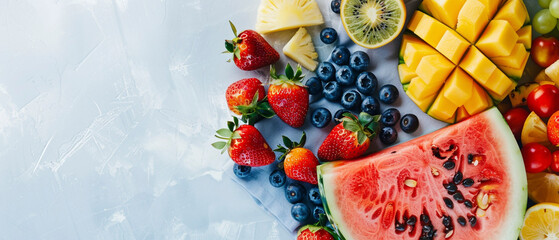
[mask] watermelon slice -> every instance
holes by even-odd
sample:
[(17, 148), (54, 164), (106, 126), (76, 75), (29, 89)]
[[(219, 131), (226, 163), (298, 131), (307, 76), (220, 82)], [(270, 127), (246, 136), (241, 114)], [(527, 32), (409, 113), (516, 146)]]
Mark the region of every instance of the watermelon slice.
[(527, 201), (527, 184), (525, 171), (520, 151), (514, 137), (502, 116), (495, 107), (467, 120), (413, 140), (357, 160), (326, 163), (318, 167), (319, 185), (327, 215), (338, 231), (346, 240), (393, 239), (517, 239), (522, 223)]

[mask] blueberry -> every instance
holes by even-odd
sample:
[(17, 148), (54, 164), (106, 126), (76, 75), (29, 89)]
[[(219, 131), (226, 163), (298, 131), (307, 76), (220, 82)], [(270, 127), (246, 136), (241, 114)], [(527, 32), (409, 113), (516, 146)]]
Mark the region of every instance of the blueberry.
[(303, 222), (307, 221), (311, 214), (310, 209), (305, 204), (301, 203), (297, 203), (292, 206), (291, 212), (292, 216), (295, 220), (299, 222)]
[(339, 68), (336, 73), (336, 82), (337, 80), (339, 84), (343, 86), (349, 86), (353, 85), (355, 81), (356, 75), (352, 69), (348, 66), (343, 66)]
[(289, 201), (287, 202), (294, 203), (301, 202), (303, 199), (304, 193), (306, 192), (303, 186), (297, 183), (290, 183), (286, 188), (285, 190), (286, 198)]
[(368, 68), (370, 61), (368, 54), (362, 51), (356, 51), (350, 55), (349, 66), (354, 70), (358, 72), (360, 72), (364, 71)]
[(394, 126), (400, 119), (400, 113), (397, 109), (393, 108), (392, 108), (385, 110), (382, 114), (381, 119), (381, 123), (385, 126)]
[(400, 121), (400, 126), (403, 131), (407, 133), (411, 133), (417, 130), (419, 126), (419, 121), (417, 117), (413, 114), (405, 114)]
[(321, 31), (320, 36), (320, 38), (322, 42), (326, 44), (330, 44), (334, 42), (338, 39), (338, 36), (336, 30), (332, 28), (325, 28)]
[(279, 169), (275, 169), (270, 175), (269, 178), (270, 184), (274, 187), (278, 188), (283, 186), (286, 182), (286, 176), (285, 172)]
[(318, 108), (313, 111), (311, 117), (311, 121), (312, 125), (318, 128), (322, 128), (326, 126), (330, 123), (332, 116), (329, 110), (323, 107), (319, 108)]
[(331, 10), (335, 13), (339, 14), (340, 12), (341, 0), (332, 0), (331, 5)]
[(387, 145), (392, 144), (397, 140), (397, 131), (392, 127), (387, 126), (382, 128), (380, 133), (379, 136), (381, 142)]
[(327, 82), (335, 80), (335, 76), (336, 70), (333, 64), (329, 62), (323, 62), (319, 64), (316, 71), (317, 78), (324, 82)]
[(346, 65), (349, 63), (350, 55), (351, 54), (348, 48), (344, 46), (337, 46), (332, 52), (331, 56), (332, 62), (340, 66), (345, 65)]
[(376, 89), (378, 85), (378, 81), (375, 75), (371, 72), (361, 72), (357, 77), (356, 83), (356, 87), (358, 91), (365, 95), (372, 95)]
[(309, 94), (313, 95), (317, 95), (321, 94), (323, 89), (322, 84), (318, 78), (316, 77), (312, 77), (308, 79), (305, 84), (307, 87)]
[(322, 203), (321, 194), (320, 196), (319, 188), (315, 186), (316, 187), (311, 188), (308, 193), (309, 199), (312, 203), (317, 205), (321, 205)]
[(328, 82), (324, 87), (323, 94), (325, 99), (326, 99), (329, 101), (338, 101), (341, 97), (342, 93), (342, 89), (340, 85), (335, 81), (330, 81), (332, 82)]
[(335, 113), (334, 117), (334, 121), (338, 124), (342, 122), (338, 120), (340, 120), (344, 117), (343, 114), (346, 113), (352, 113), (352, 112), (346, 109), (340, 109)]
[(344, 108), (349, 109), (357, 109), (361, 104), (361, 95), (355, 90), (347, 90), (343, 95), (341, 100), (341, 104)]
[(325, 214), (324, 208), (321, 206), (314, 206), (312, 210), (312, 214), (314, 221), (318, 222), (319, 220), (320, 222), (320, 216), (323, 214)]
[(244, 178), (248, 177), (251, 171), (251, 167), (249, 166), (240, 165), (235, 163), (233, 167), (233, 171), (235, 175), (239, 178)]
[(380, 113), (380, 105), (378, 101), (378, 100), (371, 96), (366, 96), (368, 97), (365, 97), (361, 105), (361, 111), (365, 112), (371, 115), (379, 115)]
[(398, 99), (399, 95), (398, 89), (393, 85), (389, 84), (382, 86), (379, 91), (379, 100), (384, 103), (386, 104), (390, 104), (395, 102)]

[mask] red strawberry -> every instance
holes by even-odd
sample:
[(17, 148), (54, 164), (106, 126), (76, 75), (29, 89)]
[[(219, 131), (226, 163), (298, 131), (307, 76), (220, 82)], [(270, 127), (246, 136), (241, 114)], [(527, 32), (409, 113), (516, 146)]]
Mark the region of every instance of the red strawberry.
[(299, 143), (293, 142), (285, 136), (283, 136), (283, 140), (285, 147), (278, 144), (278, 148), (273, 151), (275, 151), (283, 153), (280, 159), (285, 158), (283, 164), (285, 173), (289, 178), (300, 181), (307, 182), (313, 184), (318, 184), (316, 167), (317, 167), (319, 163), (318, 160), (315, 156), (309, 149), (303, 148), (306, 141), (306, 136), (304, 132)]
[(274, 111), (282, 121), (295, 128), (301, 127), (304, 123), (309, 105), (309, 93), (305, 86), (301, 81), (303, 79), (302, 70), (300, 66), (297, 67), (297, 71), (295, 73), (290, 65), (288, 63), (285, 69), (285, 75), (276, 75), (275, 69), (272, 67), (270, 74), (273, 79), (268, 90), (268, 100), (271, 106)]
[(348, 113), (345, 113), (341, 123), (334, 127), (319, 148), (318, 153), (319, 158), (324, 161), (332, 161), (344, 159), (352, 159), (363, 155), (368, 149), (370, 145), (370, 140), (374, 137), (379, 126), (378, 121), (380, 116), (372, 116), (364, 112), (359, 115), (359, 119), (352, 114)]
[(243, 79), (233, 83), (226, 89), (226, 98), (229, 109), (238, 115), (242, 115), (242, 120), (252, 125), (255, 122), (261, 117), (270, 118), (275, 115), (268, 102), (264, 101), (265, 97), (266, 97), (264, 88), (261, 81), (255, 78), (249, 78), (247, 79)]
[(216, 137), (228, 141), (226, 142), (222, 141), (211, 144), (213, 147), (222, 150), (222, 154), (226, 150), (228, 150), (229, 155), (234, 162), (240, 165), (255, 167), (269, 165), (275, 161), (275, 155), (260, 132), (253, 125), (242, 125), (235, 129), (238, 124), (237, 118), (234, 118), (234, 122), (228, 122), (228, 129), (224, 128), (217, 131)]
[(547, 132), (549, 141), (555, 146), (559, 147), (559, 111), (556, 111), (549, 119), (547, 125)]
[(237, 35), (237, 30), (231, 21), (229, 21), (235, 37), (233, 40), (226, 40), (225, 45), (227, 52), (233, 53), (233, 59), (235, 63), (240, 69), (248, 71), (253, 70), (272, 64), (279, 60), (279, 54), (258, 32), (251, 30), (246, 30)]
[(305, 226), (304, 226), (298, 231), (297, 240), (335, 240), (335, 239), (330, 232), (326, 230), (326, 228), (318, 226), (311, 225), (307, 225)]

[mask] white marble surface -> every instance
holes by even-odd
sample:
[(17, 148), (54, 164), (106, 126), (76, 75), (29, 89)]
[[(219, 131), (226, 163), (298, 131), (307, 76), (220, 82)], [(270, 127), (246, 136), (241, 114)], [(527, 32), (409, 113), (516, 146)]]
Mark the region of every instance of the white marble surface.
[[(292, 233), (283, 228), (278, 220), (257, 205), (249, 195), (223, 172), (230, 159), (209, 147), (215, 130), (223, 126), (230, 116), (223, 95), (226, 87), (233, 81), (250, 76), (265, 78), (265, 71), (243, 72), (225, 61), (228, 56), (222, 55), (223, 40), (232, 36), (226, 20), (232, 19), (240, 29), (253, 27), (258, 0), (42, 0), (0, 0), (0, 134), (0, 239), (258, 239), (292, 239)], [(332, 17), (327, 7), (329, 0), (319, 0), (326, 18)], [(273, 42), (276, 47), (282, 42)]]

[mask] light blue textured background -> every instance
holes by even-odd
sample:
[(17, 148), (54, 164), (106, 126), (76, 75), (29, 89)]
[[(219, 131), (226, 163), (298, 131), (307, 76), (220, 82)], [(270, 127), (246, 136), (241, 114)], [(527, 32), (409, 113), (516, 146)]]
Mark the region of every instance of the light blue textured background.
[[(265, 71), (244, 72), (224, 61), (229, 57), (220, 53), (223, 49), (223, 40), (232, 36), (226, 20), (233, 20), (240, 29), (254, 27), (258, 0), (20, 0), (0, 0), (0, 239), (259, 239), (292, 239), (292, 233), (283, 228), (279, 221), (256, 204), (250, 196), (223, 172), (230, 160), (209, 147), (215, 130), (223, 126), (230, 116), (225, 103), (224, 92), (228, 84), (245, 77), (266, 78)], [(318, 0), (328, 24), (335, 16), (328, 10), (329, 0)], [(287, 37), (280, 34), (272, 44), (279, 50)], [(331, 49), (317, 46), (322, 58)]]

